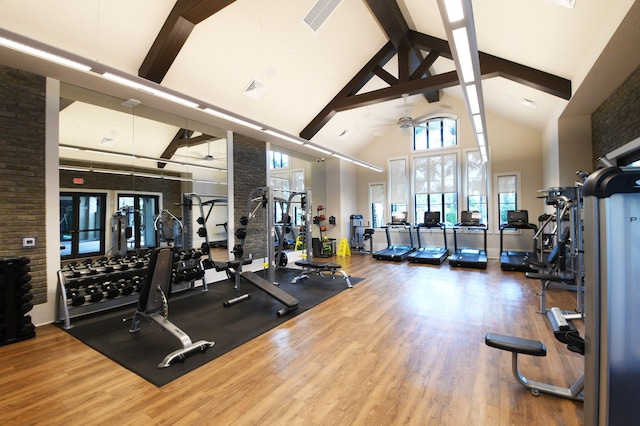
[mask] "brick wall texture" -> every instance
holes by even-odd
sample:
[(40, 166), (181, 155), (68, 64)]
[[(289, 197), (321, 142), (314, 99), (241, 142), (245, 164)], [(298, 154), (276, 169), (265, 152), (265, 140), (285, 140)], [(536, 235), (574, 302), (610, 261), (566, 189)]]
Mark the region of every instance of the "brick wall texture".
[[(234, 216), (238, 221), (240, 217), (247, 215), (247, 206), (250, 194), (255, 188), (267, 186), (266, 159), (266, 143), (241, 135), (235, 134), (233, 146), (234, 170)], [(247, 234), (243, 247), (245, 253), (252, 254), (255, 259), (267, 256), (267, 236), (266, 211), (260, 207), (256, 212), (255, 219), (251, 220), (246, 228)], [(242, 225), (235, 223), (236, 230)]]
[(597, 159), (618, 148), (640, 136), (640, 65), (630, 75), (598, 108), (592, 115), (591, 119), (592, 125), (592, 145), (594, 164)]
[[(46, 260), (45, 197), (45, 128), (46, 78), (0, 65), (0, 257), (28, 257), (31, 261), (32, 291), (34, 304), (46, 302)], [(36, 237), (36, 248), (22, 248), (22, 237)]]

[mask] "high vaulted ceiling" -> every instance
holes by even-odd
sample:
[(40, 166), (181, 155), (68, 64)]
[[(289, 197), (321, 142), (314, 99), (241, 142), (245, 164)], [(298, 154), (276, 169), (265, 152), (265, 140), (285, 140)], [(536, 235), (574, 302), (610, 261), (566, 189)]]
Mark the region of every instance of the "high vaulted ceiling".
[[(156, 82), (168, 88), (284, 132), (311, 140), (316, 144), (354, 157), (383, 133), (396, 129), (400, 116), (420, 117), (430, 113), (449, 111), (449, 97), (462, 98), (436, 0), (342, 0), (315, 32), (303, 20), (317, 0), (137, 0), (133, 1), (113, 0), (3, 0), (0, 4), (0, 27), (90, 60)], [(472, 3), (480, 54), (486, 110), (541, 132), (569, 103), (635, 1), (577, 0), (573, 9), (551, 4), (549, 0), (477, 0)], [(590, 114), (593, 105), (573, 108)], [(491, 136), (491, 122), (486, 122)]]

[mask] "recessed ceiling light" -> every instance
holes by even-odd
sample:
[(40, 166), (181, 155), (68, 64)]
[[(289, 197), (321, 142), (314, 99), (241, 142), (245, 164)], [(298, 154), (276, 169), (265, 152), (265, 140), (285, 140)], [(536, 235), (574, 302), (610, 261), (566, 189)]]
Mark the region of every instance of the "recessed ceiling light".
[(519, 101), (520, 101), (520, 103), (526, 106), (531, 108), (536, 109), (538, 105), (538, 102), (525, 98), (521, 97)]

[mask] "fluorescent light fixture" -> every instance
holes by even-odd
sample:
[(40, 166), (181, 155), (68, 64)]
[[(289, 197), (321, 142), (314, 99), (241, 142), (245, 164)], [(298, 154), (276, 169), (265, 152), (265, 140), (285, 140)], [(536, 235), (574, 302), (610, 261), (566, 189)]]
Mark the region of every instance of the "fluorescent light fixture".
[(445, 0), (445, 7), (447, 12), (449, 23), (453, 23), (464, 19), (464, 11), (462, 7), (462, 4), (460, 0)]
[(189, 107), (194, 108), (199, 107), (198, 103), (194, 102), (158, 89), (152, 87), (127, 78), (116, 75), (109, 72), (106, 72), (101, 75), (107, 79), (117, 83), (123, 85), (142, 91), (167, 100)]
[(354, 162), (354, 160), (341, 155), (336, 153), (331, 154), (335, 157), (345, 161), (352, 162)]
[(88, 149), (60, 144), (58, 148), (84, 152), (99, 155), (105, 155), (134, 160), (140, 160), (164, 163), (180, 166), (198, 168), (212, 171), (227, 172), (227, 170), (225, 169), (203, 165), (181, 162), (168, 159), (151, 157), (133, 154), (134, 155), (110, 151), (95, 149)]
[(203, 111), (207, 113), (226, 120), (231, 121), (244, 126), (257, 130), (262, 130), (263, 127), (252, 123), (240, 118), (238, 118), (211, 108), (205, 108)]
[(96, 173), (103, 173), (121, 175), (126, 175), (128, 176), (133, 175), (133, 172), (124, 171), (120, 170), (103, 169), (95, 168), (91, 168), (90, 171)]
[(477, 133), (476, 136), (477, 143), (480, 148), (486, 147), (486, 143), (485, 138), (483, 133)]
[(68, 166), (60, 165), (59, 168), (59, 170), (71, 171), (84, 172), (90, 171), (90, 169), (84, 167), (80, 167)]
[(134, 159), (135, 157), (134, 156), (120, 153), (116, 152), (112, 152), (103, 150), (87, 149), (85, 149), (81, 150), (87, 153), (112, 156), (123, 158), (122, 157)]
[(317, 146), (311, 144), (305, 143), (304, 146), (315, 150), (328, 155), (332, 155), (332, 152)]
[(0, 45), (49, 61), (71, 68), (85, 72), (92, 70), (90, 66), (77, 62), (49, 52), (11, 40), (4, 37), (0, 37)]
[(437, 0), (438, 5), (449, 43), (467, 108), (475, 133), (477, 145), (481, 150), (483, 162), (488, 162), (488, 157), (485, 116), (482, 92), (481, 72), (471, 0)]
[(470, 48), (467, 29), (465, 26), (454, 30), (452, 32), (454, 44), (457, 52), (460, 70), (462, 74), (462, 78), (465, 83), (469, 83), (475, 80), (474, 70)]
[(288, 135), (283, 134), (269, 129), (265, 129), (264, 132), (272, 136), (274, 136), (294, 143), (299, 145), (303, 145), (305, 143), (302, 141), (294, 138)]
[(476, 114), (480, 114), (480, 107), (477, 90), (475, 83), (474, 85), (470, 85), (466, 86), (467, 97), (468, 101), (468, 105), (472, 115)]
[(472, 116), (475, 130), (476, 133), (482, 133), (483, 131), (482, 121), (482, 117), (480, 114), (476, 114)]

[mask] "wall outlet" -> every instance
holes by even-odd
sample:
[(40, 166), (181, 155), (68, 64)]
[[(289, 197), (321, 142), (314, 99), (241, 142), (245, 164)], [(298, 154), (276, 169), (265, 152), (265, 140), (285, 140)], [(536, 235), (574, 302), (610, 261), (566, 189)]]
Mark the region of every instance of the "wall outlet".
[(22, 240), (22, 246), (25, 248), (30, 248), (35, 247), (36, 243), (36, 238), (34, 237), (24, 237)]

